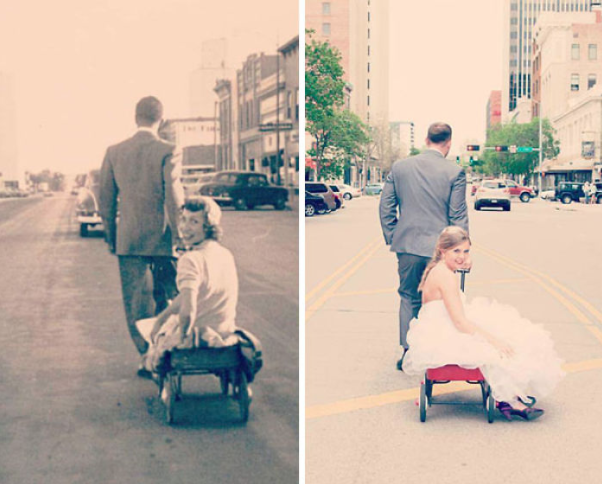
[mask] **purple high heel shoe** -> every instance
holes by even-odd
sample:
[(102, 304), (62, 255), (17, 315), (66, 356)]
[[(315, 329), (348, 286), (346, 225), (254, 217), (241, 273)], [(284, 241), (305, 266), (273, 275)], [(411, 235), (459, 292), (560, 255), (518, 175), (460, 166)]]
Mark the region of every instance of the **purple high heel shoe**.
[(532, 407), (527, 408), (522, 410), (514, 409), (509, 403), (505, 402), (497, 402), (497, 408), (507, 420), (511, 421), (513, 416), (518, 416), (525, 420), (534, 420), (540, 417), (544, 414), (544, 410)]

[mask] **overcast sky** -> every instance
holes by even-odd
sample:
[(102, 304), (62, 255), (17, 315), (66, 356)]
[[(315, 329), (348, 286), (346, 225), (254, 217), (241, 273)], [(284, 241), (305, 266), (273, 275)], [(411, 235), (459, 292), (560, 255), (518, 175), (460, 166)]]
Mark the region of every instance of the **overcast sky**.
[(200, 65), (201, 44), (205, 40), (227, 37), (230, 63), (237, 69), (248, 55), (257, 52), (275, 53), (277, 44), (283, 44), (298, 34), (298, 0), (168, 0), (20, 0), (0, 3), (0, 70), (13, 74), (16, 95), (18, 152), (21, 168), (35, 172), (46, 168), (67, 173), (77, 173), (100, 166), (107, 145), (120, 141), (135, 132), (134, 107), (139, 98), (154, 94), (164, 102), (167, 117), (189, 116), (189, 73)]
[(390, 120), (395, 121), (412, 121), (416, 123), (416, 144), (418, 148), (422, 147), (429, 124), (435, 121), (449, 122), (453, 130), (452, 154), (459, 152), (467, 141), (477, 140), (483, 142), (485, 135), (486, 106), (491, 90), (500, 90), (502, 85), (502, 51), (503, 45), (502, 0), (431, 0), (423, 2), (390, 0)]

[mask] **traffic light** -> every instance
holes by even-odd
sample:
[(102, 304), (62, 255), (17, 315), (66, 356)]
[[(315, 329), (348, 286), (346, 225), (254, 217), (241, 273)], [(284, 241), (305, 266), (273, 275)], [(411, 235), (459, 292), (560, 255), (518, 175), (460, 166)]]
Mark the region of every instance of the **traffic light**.
[(508, 146), (496, 145), (495, 147), (495, 151), (500, 152), (507, 152), (508, 150)]
[(468, 150), (466, 151), (479, 151), (480, 147), (479, 145), (467, 145), (466, 149)]
[(474, 162), (473, 158), (474, 157), (470, 156), (469, 161), (469, 165), (472, 166), (473, 166)]
[(457, 156), (456, 159), (456, 163), (459, 164), (460, 164), (460, 156)]

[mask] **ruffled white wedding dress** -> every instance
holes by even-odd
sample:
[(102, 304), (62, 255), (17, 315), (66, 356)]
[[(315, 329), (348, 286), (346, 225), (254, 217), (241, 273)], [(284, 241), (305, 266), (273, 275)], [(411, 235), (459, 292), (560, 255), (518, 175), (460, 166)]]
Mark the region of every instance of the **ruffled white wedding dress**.
[(469, 320), (512, 347), (515, 354), (511, 357), (501, 357), (499, 351), (481, 337), (460, 332), (454, 325), (442, 300), (431, 301), (423, 305), (417, 318), (411, 321), (408, 336), (409, 351), (404, 359), (403, 369), (405, 373), (423, 375), (426, 369), (455, 364), (467, 368), (480, 368), (491, 387), (494, 398), (498, 401), (513, 401), (517, 396), (525, 400), (529, 395), (539, 397), (549, 394), (564, 375), (562, 361), (557, 355), (550, 335), (541, 325), (537, 325), (522, 317), (515, 308), (484, 298), (476, 298), (467, 304), (462, 293), (465, 314)]

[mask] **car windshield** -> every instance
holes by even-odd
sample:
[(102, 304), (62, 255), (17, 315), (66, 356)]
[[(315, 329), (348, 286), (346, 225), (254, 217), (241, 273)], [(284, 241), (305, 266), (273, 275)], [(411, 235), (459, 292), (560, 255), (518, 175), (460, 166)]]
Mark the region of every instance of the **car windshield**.
[(231, 173), (221, 173), (223, 174), (218, 174), (214, 177), (213, 181), (217, 183), (228, 184), (235, 184), (237, 179), (237, 174)]
[(497, 189), (499, 188), (499, 184), (496, 182), (484, 182), (482, 185), (482, 187), (490, 189)]

